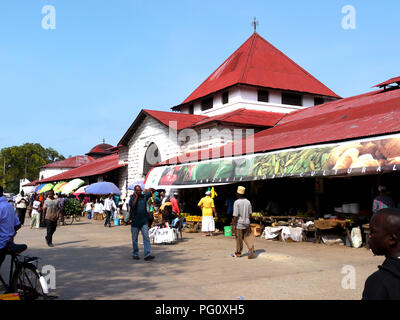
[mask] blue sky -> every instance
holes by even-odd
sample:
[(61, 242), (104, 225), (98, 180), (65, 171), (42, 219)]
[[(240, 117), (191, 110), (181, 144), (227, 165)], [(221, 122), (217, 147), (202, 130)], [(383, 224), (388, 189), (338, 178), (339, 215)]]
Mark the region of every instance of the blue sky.
[[(362, 0), (297, 1), (293, 0), (207, 1), (172, 0), (166, 1), (102, 0), (1, 0), (0, 5), (0, 99), (1, 123), (0, 148), (31, 142), (54, 148), (65, 156), (83, 154), (104, 139), (115, 146), (142, 108), (154, 109), (167, 111), (184, 100), (193, 90), (252, 34), (251, 21), (255, 15), (259, 22), (258, 33), (339, 95), (345, 97), (369, 91), (371, 86), (400, 74), (398, 22), (400, 1), (390, 0), (381, 3)], [(42, 8), (46, 5), (53, 5), (56, 10), (56, 30), (42, 29)], [(351, 4), (356, 10), (356, 30), (342, 29), (342, 8)]]

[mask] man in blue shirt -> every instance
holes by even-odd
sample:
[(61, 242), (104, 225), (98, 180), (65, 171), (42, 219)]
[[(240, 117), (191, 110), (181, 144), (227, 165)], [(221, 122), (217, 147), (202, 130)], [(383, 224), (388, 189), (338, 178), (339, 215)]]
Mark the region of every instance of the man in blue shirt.
[(139, 231), (141, 231), (143, 239), (144, 247), (144, 260), (149, 261), (155, 258), (150, 253), (151, 248), (150, 247), (149, 228), (148, 224), (149, 222), (146, 204), (151, 195), (146, 189), (143, 193), (140, 186), (136, 185), (134, 189), (134, 194), (131, 198), (129, 202), (130, 213), (132, 221), (131, 226), (132, 239), (133, 247), (133, 259), (138, 260), (140, 259), (139, 256), (138, 239)]
[(3, 262), (6, 255), (8, 247), (12, 244), (12, 240), (14, 236), (16, 231), (21, 228), (21, 224), (12, 205), (8, 203), (7, 199), (3, 195), (3, 187), (0, 186), (0, 267)]

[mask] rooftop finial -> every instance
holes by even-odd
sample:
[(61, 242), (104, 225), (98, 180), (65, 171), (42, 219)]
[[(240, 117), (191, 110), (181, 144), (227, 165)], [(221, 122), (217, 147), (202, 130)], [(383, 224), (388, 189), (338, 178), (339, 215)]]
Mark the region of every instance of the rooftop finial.
[(252, 23), (252, 24), (254, 28), (254, 33), (256, 33), (256, 29), (259, 24), (259, 23), (256, 19), (256, 17), (254, 17), (254, 19)]
[(105, 138), (103, 138), (103, 144), (105, 144)]

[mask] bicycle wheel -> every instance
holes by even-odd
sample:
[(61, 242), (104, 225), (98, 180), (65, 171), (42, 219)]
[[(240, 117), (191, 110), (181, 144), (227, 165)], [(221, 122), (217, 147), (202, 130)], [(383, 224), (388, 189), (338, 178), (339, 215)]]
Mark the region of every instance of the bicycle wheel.
[(19, 266), (14, 273), (11, 287), (13, 292), (18, 293), (21, 299), (21, 300), (30, 301), (41, 299), (46, 299), (48, 290), (46, 281), (40, 272), (33, 264), (27, 263)]
[(78, 214), (74, 216), (74, 220), (78, 222), (80, 221), (80, 215)]
[(67, 225), (71, 225), (73, 221), (74, 217), (73, 215), (66, 215), (64, 218), (64, 223)]

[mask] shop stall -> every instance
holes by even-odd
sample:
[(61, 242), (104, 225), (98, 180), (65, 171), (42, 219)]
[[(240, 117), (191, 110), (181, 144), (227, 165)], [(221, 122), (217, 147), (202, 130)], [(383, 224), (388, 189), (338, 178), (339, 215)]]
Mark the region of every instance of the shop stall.
[(378, 185), (384, 184), (392, 191), (394, 199), (399, 199), (397, 178), (400, 161), (400, 134), (393, 134), (378, 137), (354, 140), (331, 144), (323, 144), (277, 151), (194, 162), (184, 164), (155, 167), (150, 172), (146, 180), (146, 187), (192, 190), (185, 192), (197, 195), (192, 204), (196, 205), (199, 198), (203, 196), (202, 189), (206, 186), (214, 186), (220, 195), (216, 198), (217, 212), (223, 208), (223, 201), (239, 184), (246, 186), (246, 196), (252, 203), (254, 213), (262, 213), (253, 215), (253, 223), (258, 224), (263, 233), (266, 227), (273, 228), (283, 227), (279, 238), (284, 239), (295, 227), (304, 230), (302, 239), (312, 239), (312, 241), (329, 243), (330, 237), (333, 233), (341, 236), (344, 244), (354, 245), (352, 233), (353, 229), (362, 230), (364, 244), (366, 244), (365, 229), (372, 214), (372, 202), (377, 193)]

